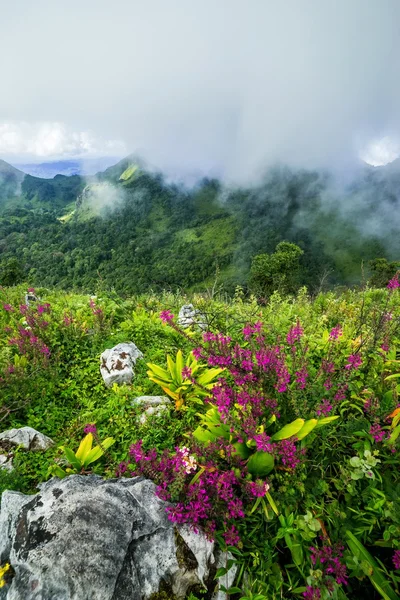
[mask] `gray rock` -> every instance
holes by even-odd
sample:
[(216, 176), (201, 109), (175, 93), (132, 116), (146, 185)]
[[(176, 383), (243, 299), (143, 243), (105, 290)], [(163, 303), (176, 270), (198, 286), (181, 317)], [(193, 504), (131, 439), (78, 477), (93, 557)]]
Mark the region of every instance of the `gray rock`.
[(47, 436), (30, 427), (26, 426), (21, 428), (8, 430), (0, 433), (0, 447), (21, 446), (28, 450), (45, 450), (54, 445), (53, 440)]
[(4, 469), (10, 471), (14, 470), (13, 469), (12, 461), (12, 457), (9, 456), (4, 454), (0, 454), (0, 469)]
[(107, 349), (101, 354), (100, 363), (100, 371), (107, 387), (111, 387), (115, 382), (119, 385), (131, 383), (134, 376), (134, 372), (133, 368), (137, 360), (143, 358), (143, 355), (133, 342), (121, 343), (111, 349)]
[(42, 485), (38, 494), (30, 496), (8, 491), (3, 492), (0, 515), (0, 564), (9, 561), (15, 572), (11, 584), (1, 590), (0, 597), (6, 600), (146, 600), (161, 589), (167, 589), (179, 599), (185, 598), (192, 586), (200, 585), (213, 590), (215, 583), (214, 578), (219, 553), (203, 534), (196, 534), (186, 526), (177, 527), (168, 521), (165, 509), (166, 503), (155, 496), (155, 484), (140, 477), (131, 479), (103, 480), (97, 476), (74, 475), (61, 480), (54, 478)]
[(189, 304), (182, 306), (179, 312), (177, 322), (179, 326), (185, 329), (191, 326), (198, 326), (200, 329), (205, 330), (207, 329), (207, 321), (205, 316), (198, 310), (194, 308), (193, 304)]
[(166, 410), (170, 407), (171, 403), (168, 397), (158, 396), (142, 396), (134, 399), (130, 404), (134, 407), (143, 407), (143, 412), (139, 417), (138, 421), (141, 425), (145, 424), (150, 416), (159, 416)]

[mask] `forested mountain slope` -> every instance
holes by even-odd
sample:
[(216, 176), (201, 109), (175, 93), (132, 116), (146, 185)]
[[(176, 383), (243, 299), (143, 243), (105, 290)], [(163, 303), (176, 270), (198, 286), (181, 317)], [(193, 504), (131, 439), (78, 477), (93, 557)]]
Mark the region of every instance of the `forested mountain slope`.
[(252, 258), (258, 255), (273, 252), (280, 241), (286, 240), (297, 244), (302, 250), (298, 283), (316, 287), (323, 281), (327, 285), (357, 283), (361, 278), (361, 264), (380, 256), (393, 260), (400, 258), (399, 223), (400, 167), (396, 163), (381, 169), (364, 168), (351, 185), (339, 187), (330, 175), (309, 171), (295, 171), (283, 166), (268, 170), (263, 179), (251, 188), (229, 187), (216, 180), (205, 179), (192, 188), (166, 182), (161, 174), (148, 172), (136, 157), (131, 156), (93, 177), (58, 175), (52, 179), (43, 179), (24, 174), (5, 163), (0, 163), (0, 192), (0, 279), (7, 271), (8, 283), (14, 269), (16, 278), (25, 277), (36, 284), (93, 290), (99, 280), (124, 294), (154, 289), (194, 289), (211, 285), (217, 275), (229, 292), (238, 284), (247, 285)]

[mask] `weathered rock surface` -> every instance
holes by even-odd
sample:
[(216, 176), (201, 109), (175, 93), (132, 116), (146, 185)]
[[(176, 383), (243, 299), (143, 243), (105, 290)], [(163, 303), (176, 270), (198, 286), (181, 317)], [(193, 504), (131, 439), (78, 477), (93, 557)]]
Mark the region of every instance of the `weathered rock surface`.
[(189, 304), (182, 306), (179, 312), (177, 322), (179, 326), (185, 329), (193, 325), (197, 325), (200, 329), (205, 330), (207, 327), (207, 321), (205, 316), (198, 310), (194, 308), (193, 304)]
[(148, 600), (153, 594), (164, 590), (178, 599), (183, 599), (194, 586), (208, 587), (211, 591), (216, 583), (213, 579), (219, 558), (212, 543), (201, 534), (196, 534), (184, 526), (175, 527), (167, 518), (164, 502), (155, 496), (155, 484), (140, 477), (131, 479), (103, 480), (99, 477), (74, 475), (61, 480), (55, 478), (41, 485), (40, 492), (33, 496), (26, 496), (17, 492), (7, 491), (3, 493), (0, 514), (0, 564), (9, 561), (16, 573), (10, 585), (0, 589), (0, 598), (7, 600)]
[(101, 354), (100, 363), (100, 371), (107, 387), (111, 387), (115, 383), (121, 385), (125, 383), (130, 384), (134, 376), (134, 372), (133, 368), (137, 360), (143, 358), (143, 355), (134, 343), (131, 342), (127, 343), (121, 343), (111, 349), (107, 349)]
[(134, 407), (143, 407), (143, 413), (139, 416), (139, 421), (142, 425), (146, 423), (149, 416), (158, 415), (162, 414), (166, 410), (171, 406), (171, 402), (169, 398), (164, 396), (141, 396), (132, 400), (131, 405)]
[(5, 454), (0, 454), (0, 469), (5, 469), (9, 471), (11, 471), (13, 470), (12, 459), (11, 457)]
[(3, 447), (7, 449), (13, 447), (21, 446), (28, 450), (45, 450), (55, 444), (52, 439), (47, 436), (30, 427), (26, 426), (21, 428), (8, 430), (0, 433), (0, 448)]

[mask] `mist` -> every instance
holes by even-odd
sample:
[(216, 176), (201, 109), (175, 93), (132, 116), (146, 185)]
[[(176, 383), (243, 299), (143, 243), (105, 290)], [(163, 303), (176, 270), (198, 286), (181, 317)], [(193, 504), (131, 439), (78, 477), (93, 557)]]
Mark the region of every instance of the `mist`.
[(400, 32), (400, 3), (396, 0), (369, 2), (362, 0), (288, 0), (283, 3), (261, 0), (244, 3), (234, 0), (205, 0), (201, 3), (125, 0), (70, 1), (68, 7), (46, 0), (3, 4), (0, 28), (0, 59), (2, 87), (0, 98), (0, 157), (24, 162), (39, 152), (44, 158), (81, 157), (135, 153), (165, 172), (189, 176), (194, 172), (218, 174), (227, 182), (249, 183), (261, 177), (267, 167), (278, 162), (297, 168), (326, 168), (340, 172), (357, 168), (361, 157), (368, 156), (368, 147), (386, 136), (395, 147), (400, 136)]

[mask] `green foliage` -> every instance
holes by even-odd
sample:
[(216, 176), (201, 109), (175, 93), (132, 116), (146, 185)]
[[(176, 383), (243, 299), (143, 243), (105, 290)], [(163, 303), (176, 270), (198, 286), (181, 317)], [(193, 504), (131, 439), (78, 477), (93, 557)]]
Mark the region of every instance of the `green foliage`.
[(263, 254), (254, 257), (251, 264), (249, 285), (251, 289), (257, 296), (267, 298), (275, 291), (283, 293), (294, 293), (300, 287), (299, 272), (300, 266), (299, 262), (300, 258), (305, 252), (295, 244), (288, 242), (280, 242), (277, 246), (274, 254)]
[(81, 442), (77, 451), (75, 452), (71, 449), (65, 446), (60, 446), (60, 448), (63, 452), (67, 461), (71, 466), (63, 470), (58, 464), (53, 465), (49, 468), (48, 475), (51, 475), (63, 478), (70, 474), (86, 472), (87, 467), (102, 457), (105, 452), (115, 443), (114, 439), (110, 437), (101, 442), (99, 439), (98, 445), (92, 448), (93, 442), (93, 433), (88, 433)]
[[(172, 398), (175, 402), (175, 409), (180, 410), (187, 402), (203, 404), (202, 398), (209, 396), (218, 376), (222, 373), (223, 369), (216, 368), (211, 369), (199, 364), (191, 353), (185, 362), (181, 350), (177, 352), (175, 363), (169, 355), (167, 355), (167, 370), (151, 363), (146, 364), (150, 369), (147, 373), (150, 380), (161, 386), (164, 392)], [(184, 376), (183, 372), (184, 366), (188, 371), (189, 375)], [(191, 376), (196, 377), (196, 384), (192, 383)]]

